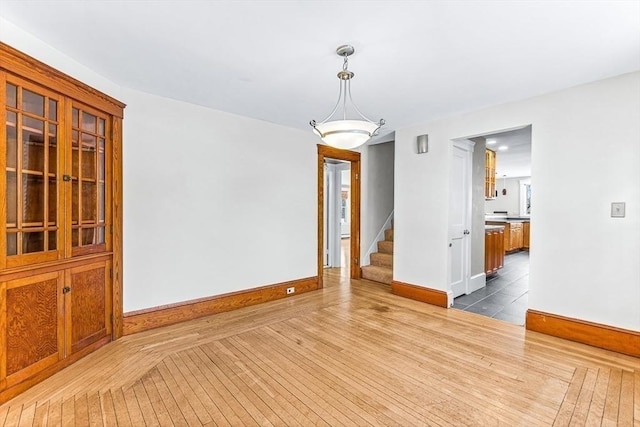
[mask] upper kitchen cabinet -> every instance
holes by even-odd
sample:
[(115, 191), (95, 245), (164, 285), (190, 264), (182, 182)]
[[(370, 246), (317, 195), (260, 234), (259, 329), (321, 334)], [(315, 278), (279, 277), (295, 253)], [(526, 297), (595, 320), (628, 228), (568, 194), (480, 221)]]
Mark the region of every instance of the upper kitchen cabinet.
[(496, 152), (490, 149), (486, 149), (485, 156), (485, 199), (492, 199), (496, 197), (496, 181), (495, 177), (496, 173)]
[(124, 104), (0, 42), (0, 170), (0, 184), (5, 202), (0, 208), (0, 403), (70, 363), (122, 334), (122, 135), (121, 130)]

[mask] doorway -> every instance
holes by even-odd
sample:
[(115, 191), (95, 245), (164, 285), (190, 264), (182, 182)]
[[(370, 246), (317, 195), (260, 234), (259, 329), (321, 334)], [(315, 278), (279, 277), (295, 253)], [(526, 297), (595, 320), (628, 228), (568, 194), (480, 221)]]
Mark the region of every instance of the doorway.
[[(526, 311), (528, 307), (530, 236), (532, 203), (535, 211), (531, 181), (532, 126), (528, 125), (509, 130), (492, 132), (468, 139), (475, 143), (472, 172), (472, 179), (471, 266), (469, 292), (456, 297), (452, 307), (524, 326)], [(486, 188), (488, 165), (485, 154), (487, 148), (495, 153), (495, 187), (488, 194)], [(495, 263), (495, 235), (487, 229), (492, 225), (503, 229), (500, 252), (504, 257), (497, 267)], [(494, 236), (485, 242), (486, 232)]]
[(350, 207), (351, 195), (350, 162), (325, 157), (324, 172), (324, 236), (323, 240), (324, 268), (330, 268), (344, 270), (343, 276), (349, 277), (350, 245), (351, 205)]
[[(328, 234), (330, 228), (327, 215), (331, 207), (329, 203), (330, 198), (327, 198), (329, 181), (325, 177), (325, 165), (335, 163), (335, 161), (348, 164), (349, 172), (349, 178), (348, 209), (345, 208), (344, 213), (349, 215), (348, 238), (348, 260), (339, 260), (340, 264), (348, 264), (348, 278), (358, 279), (361, 277), (359, 260), (360, 246), (360, 153), (356, 152), (338, 149), (323, 145), (318, 145), (318, 237), (317, 241), (318, 253), (318, 288), (323, 287), (323, 280), (324, 268), (328, 259), (325, 247), (330, 245)], [(332, 229), (335, 243), (335, 235), (339, 237), (337, 250), (342, 247), (342, 231), (337, 222), (335, 228), (339, 233)], [(342, 188), (340, 188), (340, 203), (335, 207), (335, 211), (342, 215)], [(333, 183), (334, 195), (338, 191), (335, 179)], [(342, 253), (346, 256), (346, 250)]]

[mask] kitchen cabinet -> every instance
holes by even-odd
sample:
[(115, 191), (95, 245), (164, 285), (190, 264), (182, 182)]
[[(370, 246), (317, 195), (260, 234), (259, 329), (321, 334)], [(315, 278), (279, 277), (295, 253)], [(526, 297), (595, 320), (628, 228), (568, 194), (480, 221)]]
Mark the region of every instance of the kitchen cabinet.
[(498, 271), (498, 269), (502, 268), (504, 264), (504, 227), (495, 226), (485, 229), (485, 273), (488, 275), (492, 274)]
[(523, 230), (522, 223), (509, 223), (510, 232), (509, 245), (505, 251), (511, 251), (520, 250), (523, 245)]
[(496, 171), (496, 152), (490, 149), (486, 149), (485, 154), (485, 199), (494, 199), (496, 196), (496, 181), (495, 177)]
[(0, 168), (0, 186), (5, 192), (5, 202), (0, 209), (0, 403), (59, 370), (73, 361), (121, 335), (122, 195), (121, 122), (125, 105), (0, 42)]
[(529, 237), (530, 223), (527, 221), (520, 221), (498, 220), (496, 221), (486, 221), (486, 225), (500, 225), (504, 226), (504, 231), (503, 235), (504, 243), (504, 252), (506, 253), (523, 249), (529, 249)]

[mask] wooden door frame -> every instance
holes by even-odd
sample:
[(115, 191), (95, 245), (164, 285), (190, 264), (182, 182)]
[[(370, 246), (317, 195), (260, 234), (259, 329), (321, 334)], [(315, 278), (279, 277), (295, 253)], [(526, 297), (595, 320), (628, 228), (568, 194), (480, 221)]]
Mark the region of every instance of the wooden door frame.
[(329, 158), (343, 161), (350, 162), (350, 189), (351, 193), (350, 214), (350, 278), (355, 279), (361, 278), (360, 257), (360, 211), (361, 189), (360, 181), (361, 171), (361, 154), (358, 152), (343, 150), (320, 144), (318, 144), (318, 192), (318, 216), (317, 229), (318, 233), (317, 244), (318, 279), (318, 288), (322, 288), (323, 284), (324, 256), (323, 258), (324, 217), (324, 168), (325, 158)]

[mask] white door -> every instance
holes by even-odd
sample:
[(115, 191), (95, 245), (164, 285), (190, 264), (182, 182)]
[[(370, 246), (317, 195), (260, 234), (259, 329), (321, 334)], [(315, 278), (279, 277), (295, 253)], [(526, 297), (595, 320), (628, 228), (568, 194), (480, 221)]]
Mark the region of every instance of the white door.
[(325, 163), (325, 178), (324, 199), (325, 209), (324, 220), (325, 224), (324, 231), (324, 267), (341, 267), (340, 252), (340, 236), (341, 230), (340, 217), (341, 179), (341, 175), (340, 164), (329, 164)]
[(470, 277), (470, 235), (471, 213), (471, 186), (473, 142), (469, 141), (454, 141), (451, 165), (450, 189), (449, 224), (449, 241), (450, 250), (449, 254), (450, 270), (450, 287), (454, 298), (467, 293)]

